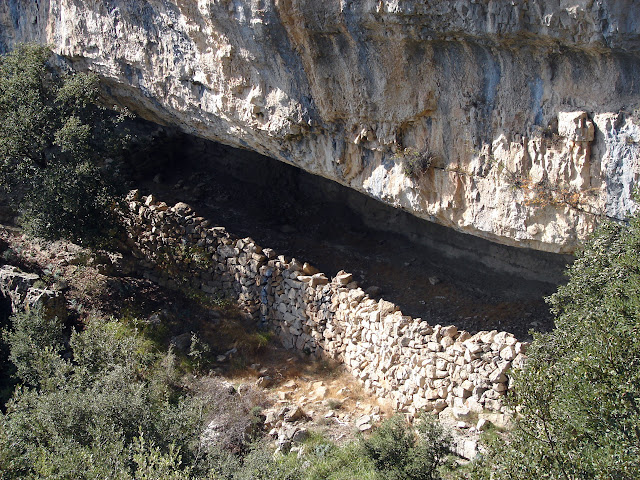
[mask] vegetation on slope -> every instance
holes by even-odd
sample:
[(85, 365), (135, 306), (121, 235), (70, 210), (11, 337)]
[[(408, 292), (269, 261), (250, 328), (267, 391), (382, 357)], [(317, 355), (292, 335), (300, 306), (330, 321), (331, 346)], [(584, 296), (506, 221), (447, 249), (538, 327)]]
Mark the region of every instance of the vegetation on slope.
[[(366, 440), (339, 448), (323, 438), (313, 438), (307, 443), (308, 453), (300, 458), (295, 454), (276, 456), (264, 443), (251, 443), (259, 439), (259, 429), (245, 429), (232, 436), (232, 425), (214, 442), (204, 442), (202, 434), (208, 422), (230, 407), (218, 401), (222, 396), (228, 404), (239, 402), (239, 398), (227, 398), (219, 387), (195, 394), (184, 387), (183, 375), (171, 350), (163, 354), (135, 330), (116, 320), (92, 318), (81, 332), (75, 331), (65, 340), (64, 325), (55, 319), (45, 320), (38, 311), (14, 315), (11, 329), (4, 333), (20, 382), (0, 419), (0, 478), (129, 479), (342, 479), (358, 477), (374, 479), (407, 479), (426, 480), (438, 478), (437, 470), (448, 452), (446, 437), (439, 426), (425, 418), (419, 426), (417, 435), (401, 418), (394, 418)], [(247, 416), (259, 419), (253, 411)], [(250, 420), (243, 425), (257, 425)]]
[(123, 115), (116, 115), (99, 104), (100, 87), (96, 74), (71, 73), (62, 74), (50, 67), (51, 49), (37, 45), (21, 45), (7, 55), (0, 57), (0, 184), (20, 205), (23, 227), (32, 234), (51, 239), (66, 238), (79, 243), (89, 244), (101, 241), (117, 226), (113, 212), (113, 206), (122, 184), (117, 178), (116, 160), (128, 137), (116, 129), (123, 119)]
[(511, 402), (520, 414), (516, 427), (505, 442), (494, 442), (491, 446), (485, 474), (497, 479), (640, 479), (640, 214), (634, 214), (627, 223), (620, 224), (609, 222), (602, 225), (584, 247), (569, 270), (569, 282), (560, 288), (549, 300), (556, 318), (556, 328), (550, 333), (537, 335), (528, 352), (528, 360), (525, 369), (514, 373), (515, 387), (511, 394)]

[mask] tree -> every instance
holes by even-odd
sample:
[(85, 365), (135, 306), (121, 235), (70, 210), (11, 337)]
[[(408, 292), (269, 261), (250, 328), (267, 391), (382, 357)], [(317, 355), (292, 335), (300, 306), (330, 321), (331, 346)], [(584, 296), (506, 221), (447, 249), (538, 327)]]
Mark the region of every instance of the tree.
[(640, 215), (636, 214), (625, 223), (608, 222), (602, 225), (586, 244), (569, 270), (569, 282), (548, 299), (556, 318), (556, 327), (551, 333), (536, 336), (529, 351), (525, 369), (514, 374), (515, 386), (510, 399), (520, 412), (516, 427), (505, 444), (494, 446), (491, 458), (493, 475), (497, 478), (544, 479), (640, 479)]
[[(0, 480), (25, 478), (104, 479), (188, 479), (191, 465), (195, 464), (205, 413), (205, 402), (185, 394), (171, 395), (175, 387), (165, 382), (160, 354), (136, 331), (115, 320), (91, 319), (82, 332), (73, 332), (68, 345), (70, 355), (63, 355), (59, 348), (62, 326), (55, 321), (45, 321), (40, 312), (34, 311), (13, 318), (13, 327), (7, 338), (12, 354), (17, 350), (20, 355), (11, 357), (18, 361), (19, 373), (26, 372), (30, 384), (17, 386), (4, 414), (0, 413)], [(42, 333), (37, 326), (45, 326), (46, 332)]]
[(114, 161), (125, 145), (127, 137), (115, 128), (123, 121), (123, 115), (116, 115), (99, 104), (99, 80), (95, 74), (64, 72), (53, 69), (49, 62), (52, 54), (48, 47), (30, 44), (18, 46), (14, 51), (0, 58), (0, 181), (20, 205), (23, 226), (30, 233), (50, 239), (63, 238), (86, 244), (104, 237), (116, 224), (113, 206), (122, 184), (118, 179)]

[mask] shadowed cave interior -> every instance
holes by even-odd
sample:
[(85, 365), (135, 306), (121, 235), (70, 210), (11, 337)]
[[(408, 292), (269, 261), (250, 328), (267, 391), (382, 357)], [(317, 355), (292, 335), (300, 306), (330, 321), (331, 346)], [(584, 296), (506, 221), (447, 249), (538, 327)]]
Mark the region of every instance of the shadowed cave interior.
[(312, 264), (328, 275), (334, 275), (342, 269), (352, 273), (362, 288), (378, 287), (380, 296), (399, 305), (405, 314), (421, 318), (431, 324), (453, 324), (472, 333), (482, 330), (507, 330), (522, 339), (529, 339), (529, 330), (545, 331), (554, 326), (543, 297), (554, 292), (571, 257), (501, 245), (423, 220), (337, 183), (305, 172), (298, 168), (258, 154), (164, 129), (158, 129), (131, 158), (134, 183), (144, 194), (153, 193), (158, 199), (171, 205), (179, 201), (188, 203), (198, 215), (240, 237), (251, 237), (261, 246)]

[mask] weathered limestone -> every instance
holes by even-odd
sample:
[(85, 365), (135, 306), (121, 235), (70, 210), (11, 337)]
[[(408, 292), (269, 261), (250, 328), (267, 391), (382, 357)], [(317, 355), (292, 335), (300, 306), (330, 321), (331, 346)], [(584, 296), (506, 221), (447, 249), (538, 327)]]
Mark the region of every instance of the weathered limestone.
[(51, 317), (56, 316), (60, 318), (66, 318), (66, 304), (63, 296), (60, 291), (48, 289), (39, 288), (33, 285), (41, 278), (36, 274), (32, 274), (23, 272), (15, 266), (5, 265), (0, 266), (0, 294), (4, 297), (10, 300), (12, 313), (32, 309), (42, 309), (44, 315)]
[[(464, 0), (445, 2), (414, 0), (313, 1), (309, 0), (239, 1), (223, 0), (86, 0), (0, 1), (0, 50), (22, 41), (49, 43), (77, 69), (96, 71), (106, 82), (106, 95), (153, 121), (180, 126), (186, 132), (256, 151), (336, 181), (430, 221), (502, 243), (560, 253), (570, 253), (602, 215), (621, 218), (630, 207), (631, 190), (640, 175), (640, 90), (636, 79), (640, 64), (640, 1)], [(420, 175), (406, 176), (402, 162), (413, 153), (428, 153), (432, 165)]]
[(123, 215), (135, 253), (149, 272), (147, 277), (162, 284), (171, 285), (182, 278), (181, 285), (211, 294), (220, 294), (236, 298), (242, 307), (264, 325), (273, 330), (286, 348), (299, 350), (314, 356), (337, 359), (374, 394), (390, 401), (394, 409), (411, 413), (421, 410), (439, 412), (449, 407), (463, 411), (502, 410), (501, 398), (508, 388), (510, 368), (522, 365), (526, 345), (509, 333), (493, 331), (472, 335), (453, 326), (430, 325), (421, 319), (403, 315), (396, 305), (382, 299), (376, 301), (359, 288), (349, 273), (340, 272), (331, 280), (320, 272), (311, 274), (313, 267), (259, 246), (250, 238), (238, 239), (221, 227), (213, 227), (184, 204), (168, 207), (149, 196), (140, 198), (136, 190), (128, 195), (128, 211)]

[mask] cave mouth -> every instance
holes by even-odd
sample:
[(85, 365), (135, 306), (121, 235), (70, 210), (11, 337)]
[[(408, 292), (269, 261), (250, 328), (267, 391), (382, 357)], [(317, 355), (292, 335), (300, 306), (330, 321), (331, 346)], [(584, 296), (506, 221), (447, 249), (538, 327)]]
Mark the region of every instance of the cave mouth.
[(399, 305), (405, 314), (422, 318), (432, 324), (454, 324), (473, 333), (482, 330), (508, 330), (523, 340), (529, 338), (528, 330), (546, 331), (554, 325), (543, 297), (555, 291), (570, 257), (501, 245), (425, 221), (330, 180), (310, 174), (298, 168), (253, 152), (174, 132), (158, 139), (146, 151), (146, 158), (134, 160), (136, 186), (145, 194), (150, 193), (171, 205), (180, 201), (188, 203), (198, 215), (240, 237), (251, 237), (261, 246), (310, 263), (331, 276), (343, 269), (351, 273), (364, 289), (378, 287), (380, 296)]

